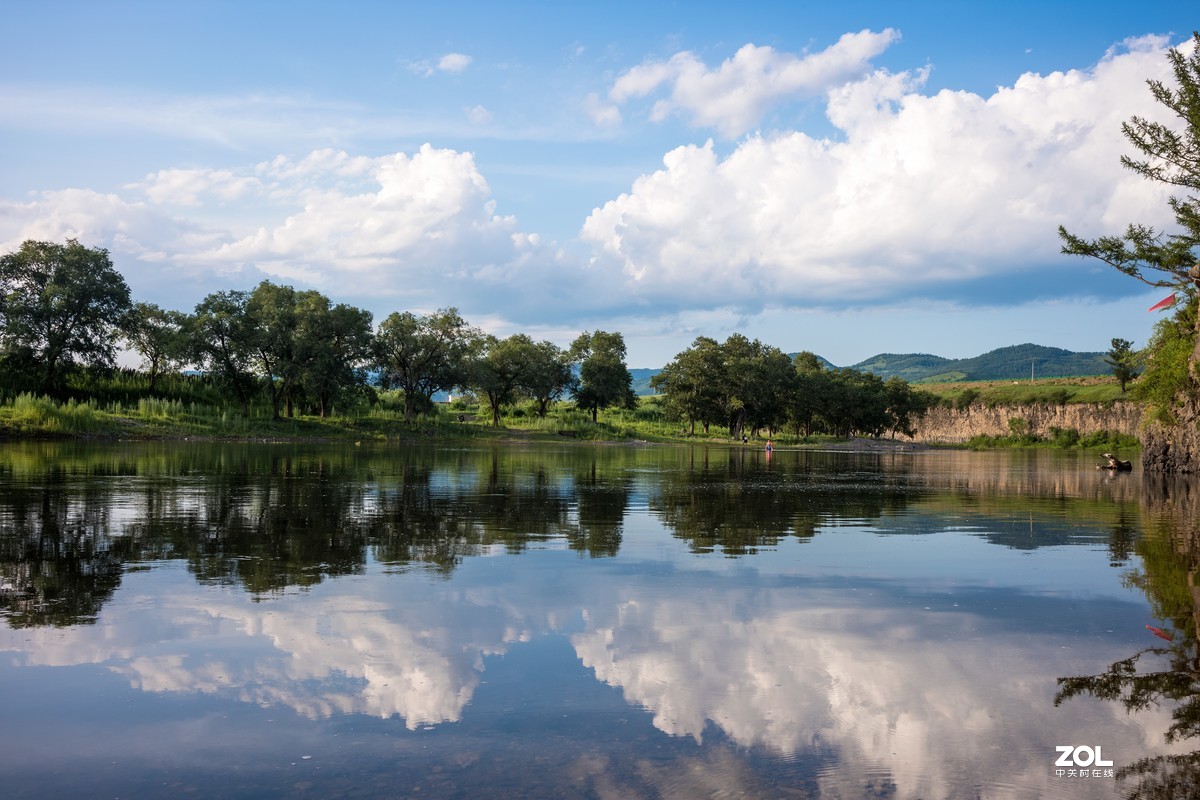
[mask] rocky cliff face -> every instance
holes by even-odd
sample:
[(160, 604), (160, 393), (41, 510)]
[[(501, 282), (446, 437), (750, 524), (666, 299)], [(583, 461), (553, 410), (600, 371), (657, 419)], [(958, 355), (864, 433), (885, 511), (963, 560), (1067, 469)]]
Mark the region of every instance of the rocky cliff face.
[(977, 404), (964, 409), (934, 408), (916, 426), (914, 442), (960, 444), (976, 436), (1008, 436), (1014, 432), (1012, 420), (1022, 420), (1016, 425), (1032, 435), (1047, 438), (1053, 436), (1052, 429), (1075, 429), (1082, 436), (1103, 431), (1123, 433), (1137, 437), (1142, 443), (1142, 467), (1146, 472), (1200, 474), (1200, 400), (1180, 411), (1181, 424), (1169, 427), (1154, 423), (1143, 424), (1142, 406), (1131, 403), (1117, 403), (1110, 405), (1075, 404), (1067, 405), (1022, 405), (989, 407)]
[(1141, 406), (1133, 403), (1115, 403), (1110, 405), (1077, 404), (1063, 405), (1023, 405), (988, 407), (983, 405), (974, 405), (964, 409), (934, 408), (916, 426), (914, 440), (929, 443), (963, 443), (977, 435), (1006, 436), (1013, 434), (1012, 419), (1023, 420), (1017, 424), (1031, 434), (1047, 438), (1052, 436), (1052, 428), (1077, 430), (1082, 436), (1103, 431), (1116, 432), (1144, 438), (1142, 427), (1143, 414)]
[(1188, 473), (1200, 472), (1200, 428), (1197, 424), (1200, 419), (1200, 400), (1194, 400), (1179, 412), (1180, 423), (1170, 427), (1154, 424), (1149, 425), (1142, 433), (1142, 466), (1147, 472)]

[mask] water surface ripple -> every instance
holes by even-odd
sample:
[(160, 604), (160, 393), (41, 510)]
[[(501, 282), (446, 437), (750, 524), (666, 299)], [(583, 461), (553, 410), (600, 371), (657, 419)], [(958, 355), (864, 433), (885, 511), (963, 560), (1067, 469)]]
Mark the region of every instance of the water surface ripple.
[[(1191, 753), (1193, 739), (1164, 736), (1193, 695), (1178, 666), (1196, 655), (1196, 625), (1188, 594), (1190, 530), (1178, 504), (1200, 494), (1187, 485), (1096, 471), (1093, 456), (1052, 452), (776, 452), (714, 447), (467, 447), (57, 443), (4, 445), (0, 452), (0, 683), (6, 701), (0, 767), (6, 797), (539, 797), (990, 798), (1155, 796), (1165, 755)], [(1163, 676), (1151, 702), (1132, 711), (1093, 679), (1132, 657), (1133, 673)], [(1098, 747), (1126, 777), (1055, 765), (1059, 745)]]

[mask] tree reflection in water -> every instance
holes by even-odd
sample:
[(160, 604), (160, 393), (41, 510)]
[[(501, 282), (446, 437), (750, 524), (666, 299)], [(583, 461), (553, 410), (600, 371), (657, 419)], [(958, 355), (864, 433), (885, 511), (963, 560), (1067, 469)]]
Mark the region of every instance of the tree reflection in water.
[[(811, 540), (823, 526), (872, 522), (888, 514), (901, 514), (921, 490), (911, 486), (900, 469), (884, 481), (882, 467), (875, 463), (865, 470), (860, 463), (840, 460), (821, 453), (806, 454), (805, 462), (774, 469), (761, 453), (732, 450), (703, 454), (691, 463), (689, 471), (662, 475), (654, 485), (649, 507), (677, 537), (687, 542), (692, 553), (710, 553), (718, 550), (726, 556), (745, 556), (776, 546), (789, 535), (802, 542)], [(864, 491), (863, 480), (872, 482), (870, 491)]]
[[(1054, 705), (1082, 695), (1120, 702), (1130, 714), (1161, 705), (1170, 705), (1172, 721), (1163, 735), (1168, 744), (1184, 743), (1200, 736), (1200, 495), (1195, 484), (1176, 477), (1146, 475), (1145, 484), (1146, 535), (1134, 547), (1142, 562), (1144, 571), (1128, 574), (1127, 583), (1144, 591), (1157, 618), (1169, 622), (1170, 646), (1149, 647), (1114, 663), (1100, 675), (1060, 677)], [(1125, 793), (1132, 800), (1178, 800), (1182, 798), (1200, 798), (1200, 750), (1142, 758), (1117, 769), (1118, 780), (1137, 783)]]
[(127, 448), (48, 443), (12, 446), (0, 466), (4, 500), (0, 507), (0, 613), (13, 627), (91, 623), (119, 588), (124, 572), (145, 561), (184, 560), (199, 583), (238, 586), (257, 596), (314, 586), (329, 578), (362, 574), (370, 559), (399, 570), (422, 568), (448, 577), (465, 559), (499, 547), (517, 554), (535, 543), (557, 540), (594, 558), (618, 554), (632, 484), (622, 466), (632, 455), (612, 448), (530, 454), (517, 448), (455, 449), (416, 448), (364, 450), (331, 447), (149, 444)]
[[(105, 536), (112, 517), (108, 493), (102, 487), (103, 478), (123, 475), (125, 471), (117, 466), (87, 472), (80, 481), (77, 473), (68, 469), (47, 470), (39, 485), (23, 491), (9, 491), (5, 501), (7, 509), (0, 539), (0, 612), (12, 627), (63, 626), (94, 623), (104, 603), (111, 599), (121, 581), (124, 562), (130, 558), (130, 543)], [(61, 501), (67, 485), (78, 487), (69, 503)]]
[(576, 473), (574, 482), (577, 511), (577, 524), (567, 527), (566, 536), (570, 548), (593, 558), (617, 556), (623, 537), (623, 530), (632, 483), (625, 474), (607, 473), (598, 469), (594, 460), (586, 470)]

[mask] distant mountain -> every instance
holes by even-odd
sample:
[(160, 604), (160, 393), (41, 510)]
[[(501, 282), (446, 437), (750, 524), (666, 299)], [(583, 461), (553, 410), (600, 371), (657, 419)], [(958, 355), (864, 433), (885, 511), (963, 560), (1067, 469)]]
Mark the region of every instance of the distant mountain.
[(887, 353), (877, 355), (853, 366), (854, 369), (875, 374), (885, 378), (897, 376), (911, 383), (921, 380), (931, 375), (942, 374), (956, 371), (952, 366), (955, 362), (947, 358), (926, 354), (894, 354)]
[(661, 371), (661, 368), (638, 368), (629, 370), (633, 379), (632, 385), (634, 393), (639, 396), (644, 396), (651, 395), (655, 393), (650, 384), (650, 379)]
[[(986, 380), (1017, 380), (1029, 377), (1031, 368), (1035, 377), (1078, 377), (1111, 374), (1111, 367), (1105, 360), (1106, 352), (1075, 352), (1062, 349), (1031, 344), (1023, 344), (997, 349), (969, 359), (950, 359), (928, 354), (898, 354), (882, 353), (855, 364), (851, 368), (888, 378), (897, 376), (911, 383)], [(641, 368), (631, 370), (634, 392), (639, 395), (653, 395), (649, 380), (661, 369)], [(819, 357), (827, 368), (837, 368), (830, 361)]]
[(1023, 344), (997, 349), (972, 358), (952, 360), (928, 355), (904, 355), (880, 354), (857, 364), (852, 368), (873, 373), (884, 378), (898, 376), (910, 382), (933, 382), (967, 380), (1003, 380), (1029, 378), (1031, 372), (1036, 377), (1077, 377), (1109, 374), (1112, 368), (1105, 360), (1105, 352), (1074, 352), (1062, 349), (1031, 344)]

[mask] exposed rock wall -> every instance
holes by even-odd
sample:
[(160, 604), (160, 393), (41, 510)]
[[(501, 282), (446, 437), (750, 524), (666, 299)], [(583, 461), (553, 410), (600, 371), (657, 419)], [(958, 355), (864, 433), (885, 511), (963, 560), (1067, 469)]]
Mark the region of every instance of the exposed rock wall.
[(1132, 403), (1115, 403), (1111, 404), (1027, 405), (999, 406), (972, 405), (964, 409), (934, 408), (916, 425), (914, 440), (929, 443), (963, 443), (977, 435), (1008, 436), (1014, 432), (1009, 421), (1019, 418), (1023, 420), (1028, 433), (1043, 437), (1051, 437), (1051, 428), (1076, 429), (1082, 436), (1103, 431), (1123, 433), (1143, 438), (1145, 434), (1141, 429), (1143, 417), (1142, 406)]
[(1142, 466), (1147, 472), (1190, 473), (1200, 472), (1200, 429), (1197, 424), (1200, 419), (1200, 399), (1179, 411), (1180, 423), (1170, 427), (1154, 424), (1149, 425), (1142, 435)]

